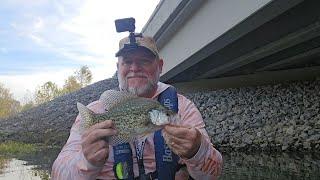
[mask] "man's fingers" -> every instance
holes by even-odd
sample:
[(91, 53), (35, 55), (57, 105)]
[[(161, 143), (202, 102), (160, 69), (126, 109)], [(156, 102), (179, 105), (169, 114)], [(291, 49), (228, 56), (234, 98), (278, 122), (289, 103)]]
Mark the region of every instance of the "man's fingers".
[(98, 159), (101, 160), (101, 159), (106, 160), (106, 159), (108, 152), (109, 149), (107, 148), (103, 148), (99, 150), (100, 151), (95, 152), (94, 156)]
[(83, 148), (84, 153), (88, 154), (90, 153), (94, 153), (100, 150), (101, 149), (106, 148), (108, 147), (108, 143), (104, 140), (100, 140)]
[(96, 129), (92, 131), (91, 131), (89, 135), (87, 136), (91, 139), (93, 139), (93, 142), (96, 138), (97, 140), (108, 136), (110, 136), (114, 135), (118, 132), (116, 130), (112, 129)]
[(164, 134), (164, 138), (167, 144), (172, 151), (179, 156), (183, 154), (184, 154), (185, 150), (190, 148), (191, 146), (191, 145), (187, 140), (174, 137), (165, 133)]
[(114, 124), (112, 120), (105, 120), (105, 121), (95, 124), (88, 129), (105, 129), (112, 128), (112, 129), (114, 128)]
[(111, 136), (116, 134), (117, 132), (116, 130), (112, 129), (94, 129), (90, 131), (87, 131), (89, 132), (85, 135), (83, 135), (83, 144), (86, 145), (91, 144), (99, 140), (104, 138), (105, 137)]
[(179, 145), (185, 144), (186, 143), (190, 143), (188, 142), (193, 141), (193, 136), (195, 139), (196, 135), (196, 131), (195, 130), (193, 134), (190, 130), (190, 128), (186, 128), (182, 127), (183, 128), (178, 127), (172, 128), (173, 127), (168, 127), (169, 129), (170, 130), (164, 129), (164, 136), (166, 137), (167, 141), (174, 142)]
[(93, 131), (95, 129), (110, 129), (108, 128), (114, 129), (114, 124), (112, 120), (106, 120), (104, 121), (93, 125), (84, 132), (83, 135), (86, 136), (90, 133), (89, 132)]
[(93, 143), (87, 143), (86, 145), (86, 142), (82, 143), (82, 148), (85, 158), (92, 164), (98, 166), (103, 165), (105, 161), (109, 154), (108, 151), (109, 151), (109, 147), (108, 143), (104, 140), (100, 139), (100, 140)]
[(170, 135), (181, 138), (185, 138), (189, 135), (188, 133), (190, 128), (178, 126), (166, 125), (164, 128), (164, 129), (166, 132), (167, 133)]
[(116, 130), (112, 129), (94, 129), (96, 130), (92, 131), (91, 132), (88, 136), (92, 138), (95, 138), (100, 139), (107, 136), (111, 136), (116, 134), (117, 132)]
[(102, 149), (101, 149), (94, 153), (92, 153), (88, 155), (88, 159), (87, 160), (93, 164), (96, 165), (103, 165), (105, 161), (108, 157), (108, 148), (104, 148)]
[(190, 140), (189, 140), (185, 138), (181, 138), (170, 135), (167, 135), (167, 137), (168, 141), (172, 144), (173, 143), (180, 146), (186, 144), (186, 143), (190, 143)]
[[(182, 157), (189, 158), (193, 157), (200, 147), (201, 139), (198, 134), (200, 133), (197, 129), (193, 128), (184, 128), (174, 127), (170, 127), (166, 129), (164, 129), (163, 133), (166, 143), (169, 145), (170, 149), (174, 151), (175, 153), (178, 152), (179, 156)], [(189, 134), (182, 137), (181, 138), (181, 134), (187, 134)], [(175, 132), (172, 130), (177, 129)], [(182, 133), (182, 131), (186, 131), (184, 132)], [(173, 131), (172, 133), (170, 132)], [(176, 131), (181, 131), (179, 132)]]
[(98, 166), (103, 165), (106, 160), (108, 156), (109, 146), (107, 140), (106, 142), (106, 137), (108, 137), (116, 134), (117, 132), (114, 127), (114, 123), (110, 120), (106, 120), (106, 121), (101, 122), (94, 125), (89, 128), (83, 133), (81, 146), (85, 157), (91, 164)]

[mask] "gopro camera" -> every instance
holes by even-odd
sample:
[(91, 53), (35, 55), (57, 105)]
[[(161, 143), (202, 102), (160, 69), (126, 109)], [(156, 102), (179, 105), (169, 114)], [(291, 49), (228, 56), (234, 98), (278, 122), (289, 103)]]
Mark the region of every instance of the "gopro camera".
[(135, 19), (131, 17), (132, 18), (128, 18), (120, 19), (115, 20), (116, 31), (119, 32), (126, 32), (126, 31), (130, 32), (129, 36), (130, 42), (129, 44), (125, 44), (124, 47), (126, 49), (137, 48), (138, 46), (136, 42), (136, 37), (142, 37), (142, 34), (140, 33), (135, 33)]
[(128, 31), (133, 33), (135, 30), (135, 19), (131, 17), (132, 18), (128, 18), (120, 19), (115, 20), (116, 31), (119, 32), (124, 32)]

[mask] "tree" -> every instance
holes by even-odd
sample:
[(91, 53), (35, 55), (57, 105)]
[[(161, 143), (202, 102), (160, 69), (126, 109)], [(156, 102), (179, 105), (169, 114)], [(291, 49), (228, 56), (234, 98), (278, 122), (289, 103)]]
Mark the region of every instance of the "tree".
[(54, 83), (50, 81), (44, 83), (40, 88), (36, 90), (35, 99), (36, 104), (42, 104), (42, 103), (50, 101), (59, 96), (62, 94), (61, 90), (59, 90), (58, 86)]
[(31, 102), (27, 102), (27, 103), (22, 105), (21, 108), (20, 112), (21, 110), (21, 112), (24, 111), (28, 110), (34, 107), (35, 107), (35, 105), (33, 101), (29, 101)]
[(81, 88), (81, 84), (78, 82), (76, 77), (74, 76), (69, 76), (67, 80), (65, 80), (65, 83), (63, 87), (63, 90), (62, 90), (64, 94), (72, 92), (77, 90)]
[(26, 90), (28, 91), (26, 92), (21, 103), (21, 111), (29, 110), (30, 109), (35, 106), (34, 97), (34, 92), (33, 94), (30, 90)]
[(5, 118), (10, 116), (18, 112), (19, 112), (20, 108), (20, 102), (15, 100), (12, 96), (9, 89), (5, 88), (0, 82), (0, 118)]
[(92, 74), (88, 67), (89, 66), (82, 66), (80, 70), (75, 72), (76, 76), (75, 76), (79, 83), (80, 83), (81, 87), (84, 87), (91, 83), (92, 79)]
[[(54, 83), (50, 81), (49, 81), (44, 84), (38, 89), (36, 90), (35, 97), (35, 104), (41, 104), (48, 101), (52, 100), (57, 97), (61, 95), (69, 93), (80, 89), (91, 83), (92, 79), (92, 74), (88, 67), (89, 66), (82, 66), (79, 71), (75, 71), (73, 75), (69, 76), (67, 80), (65, 80), (65, 83), (61, 89)], [(32, 107), (32, 103), (31, 102), (24, 108), (30, 108)]]

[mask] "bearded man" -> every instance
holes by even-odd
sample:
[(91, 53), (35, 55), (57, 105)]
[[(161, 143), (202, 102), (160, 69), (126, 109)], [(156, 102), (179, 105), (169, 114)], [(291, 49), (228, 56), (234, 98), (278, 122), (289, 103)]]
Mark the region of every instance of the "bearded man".
[[(113, 124), (112, 119), (108, 119), (89, 128), (81, 136), (77, 130), (80, 120), (80, 116), (77, 117), (71, 129), (69, 138), (53, 165), (51, 174), (53, 179), (162, 179), (216, 179), (221, 172), (222, 164), (222, 157), (219, 151), (214, 148), (206, 131), (204, 122), (199, 111), (193, 103), (181, 94), (173, 93), (172, 97), (176, 99), (177, 106), (176, 111), (180, 118), (179, 123), (174, 125), (167, 125), (161, 130), (156, 138), (156, 133), (148, 135), (143, 142), (144, 147), (141, 156), (144, 158), (138, 158), (135, 143), (129, 142), (130, 154), (129, 159), (132, 163), (131, 168), (132, 175), (123, 178), (123, 173), (118, 174), (118, 169), (115, 167), (118, 156), (114, 153), (114, 147), (111, 147), (105, 139), (107, 137), (115, 135), (117, 131)], [(126, 91), (141, 97), (150, 98), (157, 100), (168, 90), (172, 90), (172, 86), (159, 82), (159, 78), (162, 71), (164, 61), (160, 57), (155, 41), (151, 37), (145, 36), (135, 36), (136, 46), (130, 46), (130, 39), (127, 37), (121, 40), (119, 51), (115, 54), (118, 58), (117, 67), (119, 86), (119, 91)], [(86, 106), (96, 113), (102, 113), (106, 111), (104, 105), (98, 100)], [(162, 158), (157, 158), (156, 152), (163, 148)]]

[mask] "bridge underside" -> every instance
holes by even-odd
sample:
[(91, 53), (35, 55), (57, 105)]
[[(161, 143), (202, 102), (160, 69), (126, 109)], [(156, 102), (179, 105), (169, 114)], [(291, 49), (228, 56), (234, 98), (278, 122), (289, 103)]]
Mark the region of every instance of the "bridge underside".
[[(252, 24), (267, 13), (271, 13), (275, 5), (271, 3), (231, 29), (218, 38), (213, 41), (197, 52), (183, 62), (164, 74), (161, 78), (162, 82), (173, 83), (188, 82), (200, 80), (242, 76), (272, 72), (278, 72), (302, 69), (307, 71), (311, 68), (315, 71), (320, 70), (320, 2), (315, 0), (309, 0), (302, 2), (251, 31), (243, 35), (239, 38), (231, 43), (225, 43)], [(213, 49), (222, 44), (227, 44), (215, 52)], [(202, 60), (194, 64), (195, 59)], [(317, 77), (320, 73), (313, 73)], [(296, 71), (303, 74), (305, 71)], [(281, 72), (276, 75), (281, 76)]]

